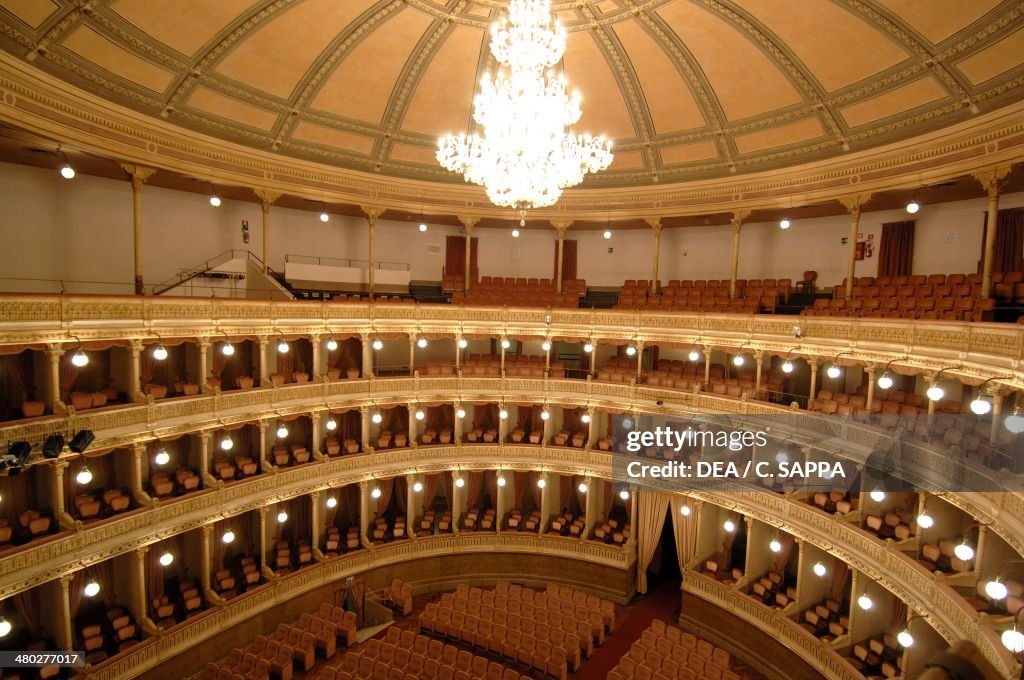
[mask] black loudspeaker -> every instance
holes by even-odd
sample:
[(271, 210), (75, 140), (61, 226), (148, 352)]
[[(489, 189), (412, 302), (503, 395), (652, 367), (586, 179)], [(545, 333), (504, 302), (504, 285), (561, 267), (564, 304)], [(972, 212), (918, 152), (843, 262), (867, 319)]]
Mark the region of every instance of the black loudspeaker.
[(91, 430), (80, 430), (74, 437), (68, 445), (72, 452), (77, 453), (83, 453), (91, 444), (95, 440), (95, 436)]
[(19, 470), (26, 462), (31, 453), (31, 444), (25, 441), (18, 441), (9, 445), (8, 451), (7, 464), (10, 469), (12, 474), (16, 474)]
[(42, 451), (45, 458), (53, 459), (58, 457), (63, 450), (65, 445), (65, 440), (62, 434), (55, 434), (48, 437), (44, 442)]

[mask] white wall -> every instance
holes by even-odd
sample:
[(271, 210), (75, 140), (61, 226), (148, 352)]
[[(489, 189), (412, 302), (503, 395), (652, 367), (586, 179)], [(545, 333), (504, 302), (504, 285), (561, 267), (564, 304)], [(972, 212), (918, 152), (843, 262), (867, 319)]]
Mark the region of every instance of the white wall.
[[(0, 162), (0, 291), (59, 290), (55, 283), (34, 283), (22, 279), (106, 282), (66, 287), (73, 292), (131, 293), (133, 276), (131, 190), (130, 183), (80, 175), (70, 182), (55, 171)], [(143, 190), (143, 238), (145, 282), (154, 285), (229, 249), (246, 249), (262, 254), (261, 212), (258, 204), (225, 200), (220, 209), (211, 207), (205, 195), (146, 186)], [(784, 233), (773, 223), (747, 224), (742, 229), (739, 277), (744, 278), (799, 278), (805, 269), (817, 269), (822, 285), (837, 283), (846, 275), (847, 247), (840, 242), (849, 232), (848, 216), (799, 221)], [(923, 207), (917, 218), (914, 273), (975, 272), (980, 249), (982, 215), (988, 205), (985, 199)], [(282, 270), (286, 254), (365, 260), (367, 256), (367, 228), (365, 219), (336, 216), (322, 224), (314, 204), (309, 212), (275, 207), (271, 212), (271, 268)], [(624, 279), (651, 277), (653, 250), (652, 230), (615, 230), (612, 239), (604, 240), (601, 230), (568, 231), (568, 237), (578, 241), (578, 274), (593, 286), (619, 286)], [(727, 225), (664, 230), (662, 237), (660, 279), (729, 278), (733, 229)], [(510, 229), (477, 229), (480, 271), (483, 275), (552, 278), (556, 238), (554, 229), (524, 229), (520, 238), (512, 239)], [(427, 233), (419, 233), (416, 223), (381, 222), (377, 225), (376, 260), (408, 263), (412, 281), (440, 281), (444, 262), (445, 236), (459, 233), (457, 228), (431, 225)], [(874, 235), (875, 256), (857, 263), (858, 275), (875, 275), (882, 223), (907, 219), (905, 211), (864, 212), (860, 231)], [(1000, 207), (1024, 207), (1024, 192), (1002, 197)], [(241, 222), (249, 220), (250, 244), (242, 242)]]

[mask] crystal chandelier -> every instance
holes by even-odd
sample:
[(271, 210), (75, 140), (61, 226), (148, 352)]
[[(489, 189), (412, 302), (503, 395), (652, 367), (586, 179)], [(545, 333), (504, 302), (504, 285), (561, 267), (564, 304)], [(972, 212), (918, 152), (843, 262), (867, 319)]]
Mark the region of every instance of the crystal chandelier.
[(550, 0), (510, 0), (507, 18), (492, 26), (491, 51), (497, 61), (509, 70), (493, 80), (488, 73), (483, 76), (480, 89), (474, 100), (474, 118), (483, 134), (448, 135), (440, 139), (437, 159), (444, 168), (463, 174), (466, 181), (483, 186), (490, 200), (497, 205), (522, 209), (549, 206), (557, 202), (564, 188), (579, 184), (587, 173), (606, 169), (612, 161), (611, 144), (604, 136), (574, 135), (566, 130), (581, 117), (580, 94), (566, 95), (566, 78), (550, 69), (562, 59), (566, 46), (565, 29), (551, 19)]

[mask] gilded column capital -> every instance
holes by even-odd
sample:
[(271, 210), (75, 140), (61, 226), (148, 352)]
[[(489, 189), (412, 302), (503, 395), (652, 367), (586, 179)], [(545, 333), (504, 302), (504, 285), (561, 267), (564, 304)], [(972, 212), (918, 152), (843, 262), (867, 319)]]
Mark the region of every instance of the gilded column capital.
[(847, 210), (852, 216), (859, 217), (862, 207), (869, 202), (872, 196), (871, 192), (840, 197), (838, 200)]
[(157, 172), (157, 169), (139, 165), (122, 163), (121, 166), (124, 171), (131, 176), (133, 189), (138, 190), (146, 183), (151, 176)]
[(274, 204), (281, 196), (281, 193), (265, 189), (253, 189), (254, 193), (259, 200), (262, 208), (264, 212), (269, 211), (270, 206)]
[(564, 238), (565, 232), (570, 228), (573, 223), (573, 220), (551, 220), (551, 224), (556, 231), (558, 232), (559, 238)]
[(751, 210), (747, 209), (739, 209), (732, 212), (731, 223), (733, 225), (734, 229), (738, 231), (751, 213)]
[(646, 217), (645, 221), (656, 233), (660, 233), (663, 229), (663, 225), (660, 216), (656, 217)]
[(1006, 177), (1010, 170), (1010, 166), (995, 166), (974, 171), (971, 173), (972, 177), (978, 181), (987, 192), (991, 196), (998, 193), (999, 187), (999, 183)]
[(386, 210), (382, 206), (366, 205), (360, 205), (360, 209), (367, 217), (371, 224), (375, 223), (377, 218)]
[(467, 234), (471, 234), (475, 226), (480, 220), (480, 216), (462, 215), (457, 215), (457, 218), (464, 228)]

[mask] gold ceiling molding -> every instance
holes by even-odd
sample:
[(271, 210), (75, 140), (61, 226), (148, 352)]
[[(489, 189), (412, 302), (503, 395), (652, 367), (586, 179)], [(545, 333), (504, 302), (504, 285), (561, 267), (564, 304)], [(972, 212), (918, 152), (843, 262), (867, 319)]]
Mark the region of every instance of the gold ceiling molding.
[[(0, 52), (0, 120), (85, 152), (126, 162), (164, 169), (219, 183), (266, 189), (310, 199), (355, 204), (371, 201), (386, 208), (450, 215), (470, 209), (479, 216), (509, 218), (511, 214), (490, 204), (479, 188), (385, 177), (286, 157), (201, 134), (131, 110), (63, 82), (6, 53)], [(530, 212), (535, 219), (618, 219), (691, 215), (817, 203), (849, 195), (944, 181), (996, 165), (1010, 165), (1024, 158), (1024, 105), (1023, 101), (953, 126), (881, 148), (852, 153), (845, 157), (770, 172), (683, 183), (631, 188), (583, 189), (567, 191), (557, 207)]]

